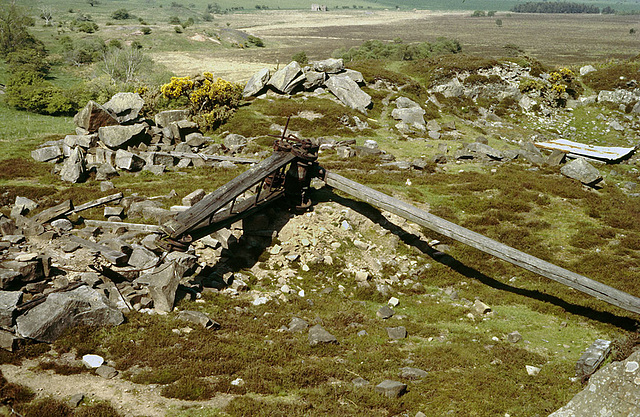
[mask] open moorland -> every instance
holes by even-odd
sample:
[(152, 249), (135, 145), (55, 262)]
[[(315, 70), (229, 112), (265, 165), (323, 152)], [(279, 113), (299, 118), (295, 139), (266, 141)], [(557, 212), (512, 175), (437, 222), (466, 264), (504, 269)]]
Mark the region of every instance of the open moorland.
[[(145, 274), (168, 257), (147, 233), (88, 226), (91, 220), (106, 220), (103, 206), (61, 216), (67, 231), (47, 221), (28, 234), (28, 220), (69, 199), (76, 205), (122, 191), (124, 198), (111, 204), (122, 221), (156, 226), (196, 188), (209, 193), (246, 170), (246, 160), (260, 160), (270, 155), (275, 136), (286, 132), (323, 143), (318, 160), (323, 167), (517, 249), (635, 296), (640, 296), (637, 274), (640, 269), (640, 158), (634, 153), (640, 130), (637, 45), (640, 15), (543, 15), (507, 13), (507, 2), (491, 17), (470, 17), (477, 7), (487, 11), (493, 3), (466, 0), (472, 10), (384, 10), (366, 2), (327, 12), (276, 9), (212, 13), (210, 22), (202, 18), (207, 4), (179, 5), (101, 1), (93, 5), (56, 5), (54, 25), (27, 27), (47, 48), (49, 68), (44, 80), (79, 99), (66, 114), (46, 115), (15, 109), (5, 88), (0, 98), (0, 220), (0, 273), (26, 263), (50, 259), (51, 272), (28, 283), (2, 281), (3, 293), (20, 293), (20, 302), (43, 301), (43, 295), (90, 288), (121, 310), (122, 325), (98, 327), (85, 324), (70, 328), (51, 340), (49, 334), (27, 337), (14, 352), (0, 351), (0, 415), (103, 416), (543, 416), (555, 412), (590, 384), (590, 375), (576, 375), (576, 361), (597, 338), (613, 342), (604, 366), (628, 359), (640, 342), (638, 315), (496, 258), (315, 182), (310, 211), (296, 214), (280, 204), (191, 245), (186, 255), (193, 261), (178, 278), (168, 308), (162, 309)], [(266, 88), (241, 97), (246, 81), (262, 67), (273, 73), (296, 58), (311, 66), (311, 62), (344, 55), (366, 44), (379, 55), (344, 62), (371, 101), (362, 109), (344, 103), (325, 84), (283, 92)], [(104, 105), (118, 91), (137, 92), (145, 103), (131, 121), (145, 133), (120, 147), (92, 135), (71, 116), (90, 99)], [(607, 163), (589, 161), (599, 178), (584, 182), (565, 173), (571, 159), (535, 149), (534, 142), (564, 138), (585, 144), (633, 149), (630, 156)], [(154, 266), (108, 265), (117, 274), (95, 273), (106, 261), (94, 250), (67, 244), (71, 235), (149, 257)], [(108, 53), (134, 50), (146, 58), (131, 78), (106, 77)], [(155, 115), (179, 108), (200, 124), (189, 139), (162, 128)], [(32, 313), (18, 308), (3, 316), (1, 335), (19, 334)], [(107, 152), (145, 155), (144, 170), (108, 160)], [(381, 395), (374, 387), (386, 380), (400, 381), (406, 388), (404, 395)], [(194, 99), (206, 89), (230, 100), (201, 114), (208, 103)], [(397, 117), (402, 102), (418, 110), (419, 121), (406, 122)], [(85, 354), (99, 355), (106, 360), (97, 372), (81, 362)], [(71, 155), (80, 155), (81, 177), (68, 181)], [(59, 151), (49, 162), (35, 161), (32, 152), (39, 148)], [(0, 64), (0, 83), (9, 87), (14, 63)], [(629, 397), (612, 393), (609, 404), (637, 407)], [(425, 43), (452, 52), (418, 56)], [(14, 203), (21, 196), (38, 203), (29, 210)], [(186, 310), (212, 322), (184, 322)], [(125, 19), (113, 19), (113, 11), (124, 7), (132, 14)], [(96, 23), (97, 31), (79, 30), (84, 21)], [(414, 56), (395, 59), (405, 45)], [(152, 162), (162, 152), (181, 156)], [(637, 369), (627, 362), (629, 385)], [(212, 83), (217, 76), (235, 83)], [(206, 163), (208, 156), (226, 161)]]

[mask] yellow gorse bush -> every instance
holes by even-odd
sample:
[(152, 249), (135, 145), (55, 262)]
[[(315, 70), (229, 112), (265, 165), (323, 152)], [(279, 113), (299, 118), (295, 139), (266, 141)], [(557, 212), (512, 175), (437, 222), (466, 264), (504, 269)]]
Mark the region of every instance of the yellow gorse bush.
[(201, 128), (213, 129), (231, 117), (238, 106), (242, 97), (243, 85), (218, 78), (214, 80), (214, 74), (205, 71), (202, 76), (194, 78), (188, 77), (172, 77), (170, 82), (162, 86), (160, 90), (162, 95), (166, 98), (171, 99), (186, 98), (191, 108), (191, 113), (195, 121), (199, 123)]
[(172, 77), (169, 83), (165, 84), (161, 87), (161, 92), (166, 98), (175, 99), (183, 95), (188, 94), (192, 90), (194, 86), (194, 82), (191, 78), (187, 76), (188, 77)]

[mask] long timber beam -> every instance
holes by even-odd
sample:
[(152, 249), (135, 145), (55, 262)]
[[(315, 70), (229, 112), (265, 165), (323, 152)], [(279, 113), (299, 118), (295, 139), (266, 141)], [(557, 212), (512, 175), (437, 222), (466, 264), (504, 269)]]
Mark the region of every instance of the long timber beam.
[(530, 271), (568, 286), (616, 306), (635, 313), (640, 314), (640, 298), (550, 263), (513, 248), (436, 216), (409, 204), (334, 173), (328, 172), (326, 176), (327, 185), (368, 203), (409, 220), (434, 231)]

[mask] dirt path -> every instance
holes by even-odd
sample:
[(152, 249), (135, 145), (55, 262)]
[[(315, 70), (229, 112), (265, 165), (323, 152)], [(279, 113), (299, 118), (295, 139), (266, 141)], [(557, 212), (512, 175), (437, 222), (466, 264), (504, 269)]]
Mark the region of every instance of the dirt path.
[(159, 387), (152, 385), (139, 385), (119, 378), (105, 379), (97, 375), (83, 374), (64, 376), (55, 374), (50, 371), (33, 371), (32, 369), (38, 362), (25, 360), (22, 366), (8, 365), (1, 365), (0, 369), (5, 378), (10, 382), (19, 384), (29, 387), (40, 397), (52, 397), (63, 400), (80, 393), (84, 394), (86, 399), (107, 401), (126, 417), (140, 416), (163, 417), (169, 409), (174, 408), (203, 407), (222, 408), (226, 406), (233, 397), (229, 395), (219, 394), (209, 401), (185, 401), (166, 398), (161, 396)]

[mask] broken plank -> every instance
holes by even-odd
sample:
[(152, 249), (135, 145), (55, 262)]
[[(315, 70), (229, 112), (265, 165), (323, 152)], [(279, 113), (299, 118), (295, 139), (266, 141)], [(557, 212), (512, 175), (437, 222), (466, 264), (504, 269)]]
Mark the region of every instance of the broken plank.
[(219, 155), (212, 155), (200, 153), (178, 152), (166, 152), (156, 151), (155, 154), (160, 155), (168, 156), (172, 156), (180, 158), (199, 158), (206, 161), (227, 161), (242, 164), (251, 164), (260, 162), (260, 160), (252, 158), (234, 157)]
[(73, 205), (70, 199), (63, 202), (57, 205), (42, 211), (33, 217), (33, 220), (41, 224), (47, 223), (52, 220), (65, 215), (71, 213), (73, 209)]
[(162, 228), (156, 225), (142, 224), (133, 223), (117, 222), (95, 220), (85, 219), (84, 224), (91, 227), (105, 227), (114, 228), (123, 227), (129, 230), (145, 232), (150, 233), (162, 233)]
[(183, 234), (190, 231), (196, 226), (204, 221), (244, 192), (261, 181), (268, 176), (274, 173), (296, 158), (293, 152), (274, 152), (270, 157), (253, 166), (218, 189), (214, 192), (209, 194), (189, 209), (176, 215), (173, 219), (163, 225), (163, 228), (171, 238), (177, 238)]
[(93, 208), (105, 204), (122, 199), (123, 197), (123, 192), (118, 192), (118, 193), (107, 196), (85, 203), (78, 206), (73, 209), (73, 213), (77, 213), (81, 211)]
[(119, 251), (114, 250), (108, 247), (79, 237), (72, 234), (69, 238), (71, 241), (76, 243), (84, 247), (92, 250), (97, 251), (107, 260), (111, 263), (117, 266), (121, 266), (125, 265), (128, 259), (127, 255)]
[(439, 233), (540, 275), (556, 281), (616, 306), (632, 312), (640, 314), (640, 298), (565, 269), (525, 253), (429, 213), (409, 204), (334, 173), (328, 172), (326, 179), (327, 185), (389, 212), (393, 213)]

